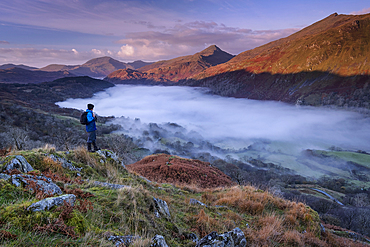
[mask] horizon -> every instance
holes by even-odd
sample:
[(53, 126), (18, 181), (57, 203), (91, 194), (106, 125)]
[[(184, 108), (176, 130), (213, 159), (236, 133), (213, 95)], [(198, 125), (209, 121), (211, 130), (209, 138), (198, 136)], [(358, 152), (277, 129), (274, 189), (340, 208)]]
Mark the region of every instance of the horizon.
[(196, 53), (212, 45), (216, 45), (225, 52), (236, 55), (275, 40), (286, 37), (336, 12), (340, 14), (365, 14), (370, 12), (370, 5), (360, 0), (350, 1), (304, 1), (294, 2), (287, 0), (281, 2), (252, 0), (247, 2), (239, 0), (231, 2), (222, 0), (184, 0), (169, 3), (165, 0), (155, 1), (119, 1), (115, 0), (93, 1), (81, 0), (77, 1), (21, 0), (6, 0), (0, 3), (0, 64), (19, 64), (40, 68), (52, 64), (79, 65), (91, 59), (108, 56), (122, 62), (133, 62), (138, 60), (153, 62)]

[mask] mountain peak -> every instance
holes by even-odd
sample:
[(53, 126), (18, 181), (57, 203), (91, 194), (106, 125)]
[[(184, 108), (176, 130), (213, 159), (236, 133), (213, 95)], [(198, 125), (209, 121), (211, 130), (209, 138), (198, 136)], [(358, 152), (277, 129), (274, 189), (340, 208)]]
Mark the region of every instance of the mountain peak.
[(205, 55), (211, 55), (215, 53), (216, 52), (223, 52), (220, 48), (215, 45), (212, 45), (210, 46), (199, 53), (199, 54), (204, 56)]

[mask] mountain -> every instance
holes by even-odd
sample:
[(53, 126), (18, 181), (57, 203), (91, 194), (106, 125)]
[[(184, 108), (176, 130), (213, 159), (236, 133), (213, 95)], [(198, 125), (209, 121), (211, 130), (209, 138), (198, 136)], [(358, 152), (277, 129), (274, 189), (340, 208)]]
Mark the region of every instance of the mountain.
[(0, 83), (19, 83), (23, 84), (28, 83), (38, 83), (48, 81), (52, 81), (59, 78), (75, 76), (71, 73), (67, 71), (50, 72), (42, 71), (35, 71), (14, 67), (13, 68), (5, 69), (0, 69)]
[(201, 86), (210, 87), (215, 93), (227, 96), (243, 97), (266, 100), (278, 100), (293, 103), (316, 105), (330, 105), (364, 107), (370, 107), (370, 92), (367, 85), (370, 81), (370, 63), (368, 59), (370, 55), (370, 14), (362, 15), (339, 15), (335, 13), (320, 21), (290, 36), (242, 53), (224, 64), (209, 68), (201, 73), (190, 78), (184, 85)]
[(35, 70), (39, 68), (27, 66), (22, 64), (18, 65), (12, 64), (3, 64), (5, 65), (1, 65), (0, 68), (1, 69), (7, 69), (16, 67), (17, 68), (25, 69), (30, 70)]
[(150, 64), (142, 61), (137, 61), (130, 63), (124, 63), (114, 59), (110, 57), (103, 57), (92, 59), (81, 65), (63, 65), (55, 64), (49, 65), (38, 70), (45, 71), (68, 71), (76, 75), (82, 76), (99, 77), (104, 77), (113, 72), (120, 69), (124, 69), (128, 68), (133, 69), (137, 69), (143, 66)]
[(137, 70), (127, 69), (115, 71), (107, 76), (106, 80), (116, 83), (141, 80), (142, 83), (153, 81), (158, 83), (167, 82), (176, 82), (187, 78), (199, 73), (207, 68), (226, 62), (233, 58), (234, 56), (221, 50), (221, 49), (214, 45), (212, 45), (206, 49), (193, 55), (179, 57), (174, 59), (161, 61), (142, 67)]
[(109, 75), (106, 79), (114, 83), (160, 84), (208, 87), (214, 93), (219, 95), (264, 100), (274, 100), (306, 105), (334, 105), (344, 107), (361, 107), (370, 108), (370, 60), (370, 14), (362, 15), (339, 15), (335, 13), (326, 18), (311, 25), (287, 37), (241, 53), (230, 59), (211, 61), (215, 57), (212, 52), (218, 55), (223, 54), (216, 46), (212, 46), (203, 51), (192, 56), (187, 56), (159, 62), (143, 67), (138, 70), (119, 70)]

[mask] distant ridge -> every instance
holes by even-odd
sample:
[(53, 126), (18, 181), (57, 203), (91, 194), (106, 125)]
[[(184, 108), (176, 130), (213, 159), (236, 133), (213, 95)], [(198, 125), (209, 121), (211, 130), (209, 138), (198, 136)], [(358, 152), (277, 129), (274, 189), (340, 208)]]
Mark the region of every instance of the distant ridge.
[(48, 81), (52, 81), (61, 78), (65, 77), (69, 77), (76, 76), (71, 73), (67, 71), (48, 72), (44, 71), (35, 71), (14, 67), (7, 69), (0, 69), (0, 83), (18, 83), (22, 84), (31, 83), (39, 83)]
[(0, 69), (18, 68), (29, 70), (35, 70), (39, 68), (27, 66), (22, 64), (18, 65), (12, 64), (3, 64), (5, 65), (0, 65)]
[(132, 63), (124, 63), (107, 56), (101, 57), (92, 59), (81, 65), (68, 65), (52, 64), (45, 67), (38, 69), (41, 71), (55, 72), (58, 71), (68, 71), (76, 75), (81, 76), (100, 77), (104, 77), (113, 72), (120, 69), (127, 69), (125, 68), (137, 69), (143, 66), (150, 64), (142, 61), (136, 61)]
[(223, 51), (215, 45), (213, 45), (194, 55), (179, 57), (174, 59), (161, 61), (142, 67), (136, 71), (131, 69), (130, 68), (116, 71), (108, 75), (105, 79), (115, 83), (126, 83), (133, 80), (148, 81), (152, 81), (160, 83), (165, 82), (175, 82), (182, 80), (199, 73), (207, 68), (226, 62), (233, 58), (234, 56)]

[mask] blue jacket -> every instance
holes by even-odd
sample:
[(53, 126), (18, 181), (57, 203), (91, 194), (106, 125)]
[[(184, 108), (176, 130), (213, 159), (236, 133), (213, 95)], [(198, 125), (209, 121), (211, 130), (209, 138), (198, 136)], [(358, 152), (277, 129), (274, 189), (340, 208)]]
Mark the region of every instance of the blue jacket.
[(96, 118), (93, 117), (93, 111), (92, 111), (88, 109), (85, 111), (88, 112), (87, 115), (87, 122), (88, 122), (86, 126), (86, 130), (87, 132), (91, 132), (96, 130)]

